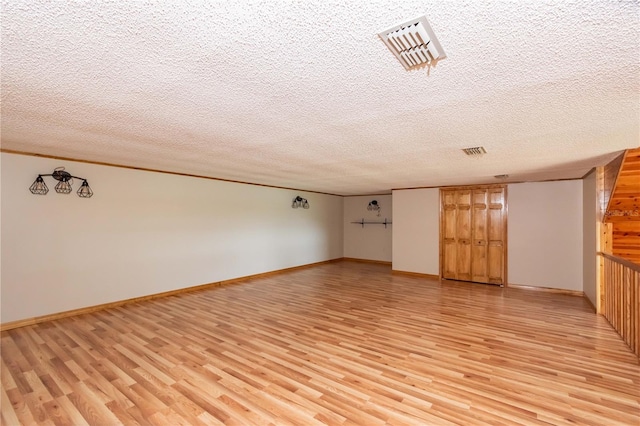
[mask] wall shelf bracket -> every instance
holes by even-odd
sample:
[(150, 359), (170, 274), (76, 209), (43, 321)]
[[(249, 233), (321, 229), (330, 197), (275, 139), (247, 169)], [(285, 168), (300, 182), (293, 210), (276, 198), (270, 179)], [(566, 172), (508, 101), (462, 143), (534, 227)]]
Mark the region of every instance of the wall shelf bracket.
[(386, 229), (387, 225), (391, 225), (393, 223), (385, 218), (384, 221), (365, 221), (364, 218), (360, 220), (362, 221), (355, 221), (350, 223), (354, 224), (358, 224), (362, 225), (363, 229), (365, 224), (373, 224), (384, 225)]

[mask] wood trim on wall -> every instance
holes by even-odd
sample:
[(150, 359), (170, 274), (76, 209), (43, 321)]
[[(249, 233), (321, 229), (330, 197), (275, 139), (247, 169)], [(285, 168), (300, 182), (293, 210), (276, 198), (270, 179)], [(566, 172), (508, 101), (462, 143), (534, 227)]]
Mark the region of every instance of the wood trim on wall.
[[(336, 263), (341, 261), (388, 265), (392, 262), (342, 257), (334, 259), (302, 265), (220, 281), (137, 297), (56, 313), (9, 322), (0, 324), (0, 331), (4, 331), (22, 327), (89, 313), (130, 304), (136, 303), (219, 287), (236, 284), (253, 279), (266, 277), (318, 266), (325, 264)], [(509, 283), (508, 287), (513, 289), (535, 291), (584, 297), (593, 306), (590, 300), (580, 291), (521, 285)], [(438, 281), (442, 281), (440, 276), (436, 275), (397, 270), (391, 270), (392, 274), (410, 276)], [(599, 253), (603, 258), (605, 253)]]
[(413, 276), (414, 277), (425, 278), (431, 280), (440, 280), (440, 276), (438, 275), (422, 273), (398, 270), (392, 270), (392, 274), (397, 275)]
[(588, 300), (585, 296), (584, 292), (582, 291), (544, 287), (530, 286), (526, 285), (522, 285), (510, 283), (508, 287), (513, 289), (535, 291), (550, 293), (569, 295), (573, 296), (584, 297)]
[(598, 313), (598, 309), (597, 308), (589, 298), (588, 298), (585, 293), (584, 298), (588, 303), (591, 307), (594, 313)]
[[(600, 252), (606, 252), (610, 253), (612, 250), (612, 242), (611, 238), (612, 224), (604, 223), (604, 217), (606, 210), (606, 201), (607, 199), (605, 185), (605, 166), (599, 166), (595, 168), (596, 177), (596, 249)], [(604, 258), (596, 254), (596, 290), (596, 311), (599, 315), (602, 313), (604, 297)]]
[(438, 222), (439, 232), (438, 247), (439, 251), (438, 274), (441, 281), (443, 278), (443, 262), (444, 258), (443, 251), (443, 217), (444, 213), (443, 208), (443, 203), (444, 201), (442, 188), (439, 188), (438, 192), (439, 212)]
[(396, 188), (392, 188), (392, 191), (410, 190), (419, 189), (445, 189), (462, 188), (466, 189), (480, 186), (489, 187), (493, 186), (494, 187), (498, 186), (515, 184), (528, 183), (560, 182), (567, 181), (582, 180), (582, 177), (577, 177), (575, 178), (549, 179), (543, 180), (519, 181), (514, 181), (506, 182), (498, 184), (487, 184), (467, 185), (459, 186), (461, 185), (439, 186), (424, 186), (414, 187)]
[(504, 184), (504, 214), (502, 220), (503, 229), (504, 235), (503, 234), (504, 242), (504, 286), (505, 288), (509, 286), (508, 279), (508, 218), (509, 214), (508, 201), (508, 185)]
[(313, 267), (325, 264), (339, 262), (345, 260), (343, 257), (329, 260), (292, 267), (261, 273), (236, 278), (178, 289), (106, 303), (82, 308), (13, 321), (0, 324), (0, 331), (8, 330), (31, 325), (94, 312), (106, 309), (117, 307), (128, 304), (140, 302), (208, 289), (235, 284), (252, 279), (261, 278), (307, 268)]
[(335, 196), (341, 197), (345, 197), (345, 195), (334, 194), (325, 192), (295, 188), (249, 182), (220, 178), (208, 176), (178, 172), (156, 169), (118, 164), (105, 162), (88, 160), (66, 157), (44, 154), (33, 153), (7, 149), (0, 149), (0, 152), (10, 154), (36, 157), (83, 163), (104, 166), (159, 173), (196, 178), (248, 185), (287, 190)]
[(368, 259), (364, 259), (347, 257), (344, 257), (340, 260), (346, 261), (364, 263), (378, 264), (390, 266), (392, 265), (392, 262), (388, 261), (372, 260)]

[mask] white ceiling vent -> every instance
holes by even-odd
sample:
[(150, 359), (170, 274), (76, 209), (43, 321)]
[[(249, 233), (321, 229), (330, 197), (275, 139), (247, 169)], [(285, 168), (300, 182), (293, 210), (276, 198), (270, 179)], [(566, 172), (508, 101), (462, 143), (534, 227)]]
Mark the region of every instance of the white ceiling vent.
[(486, 151), (484, 147), (473, 147), (469, 148), (462, 149), (462, 150), (466, 155), (473, 156), (481, 155), (486, 153)]
[(414, 69), (433, 64), (446, 57), (444, 52), (428, 22), (424, 16), (399, 25), (398, 25), (380, 33), (379, 36), (407, 70)]

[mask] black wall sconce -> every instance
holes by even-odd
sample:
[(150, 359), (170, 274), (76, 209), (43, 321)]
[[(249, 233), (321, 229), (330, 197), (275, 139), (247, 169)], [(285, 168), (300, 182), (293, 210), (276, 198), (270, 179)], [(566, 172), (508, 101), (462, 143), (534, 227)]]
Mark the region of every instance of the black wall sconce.
[(292, 208), (296, 209), (297, 208), (301, 207), (305, 209), (309, 209), (309, 205), (308, 200), (299, 196), (296, 196), (293, 200), (292, 204)]
[(78, 196), (82, 198), (90, 198), (93, 194), (93, 193), (86, 179), (72, 175), (64, 170), (64, 167), (59, 167), (54, 170), (52, 174), (40, 174), (29, 188), (32, 194), (41, 195), (46, 195), (49, 191), (43, 178), (45, 176), (51, 176), (58, 181), (55, 187), (55, 192), (62, 194), (69, 194), (72, 190), (73, 178), (78, 179), (83, 181), (77, 192)]
[(367, 210), (377, 212), (378, 216), (380, 216), (380, 210), (381, 208), (377, 200), (371, 200), (368, 205)]

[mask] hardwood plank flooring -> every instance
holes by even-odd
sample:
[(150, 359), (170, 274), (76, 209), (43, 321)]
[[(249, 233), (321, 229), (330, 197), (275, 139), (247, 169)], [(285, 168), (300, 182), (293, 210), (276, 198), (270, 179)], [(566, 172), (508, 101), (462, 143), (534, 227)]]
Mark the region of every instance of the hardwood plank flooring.
[(449, 425), (453, 424), (540, 425), (638, 425), (640, 421), (640, 362), (602, 316), (597, 316), (583, 298), (572, 296), (391, 274), (390, 266), (342, 261), (232, 285), (149, 301), (2, 332), (1, 347), (1, 424), (6, 425), (75, 425), (79, 424), (176, 425), (220, 424), (237, 425)]

